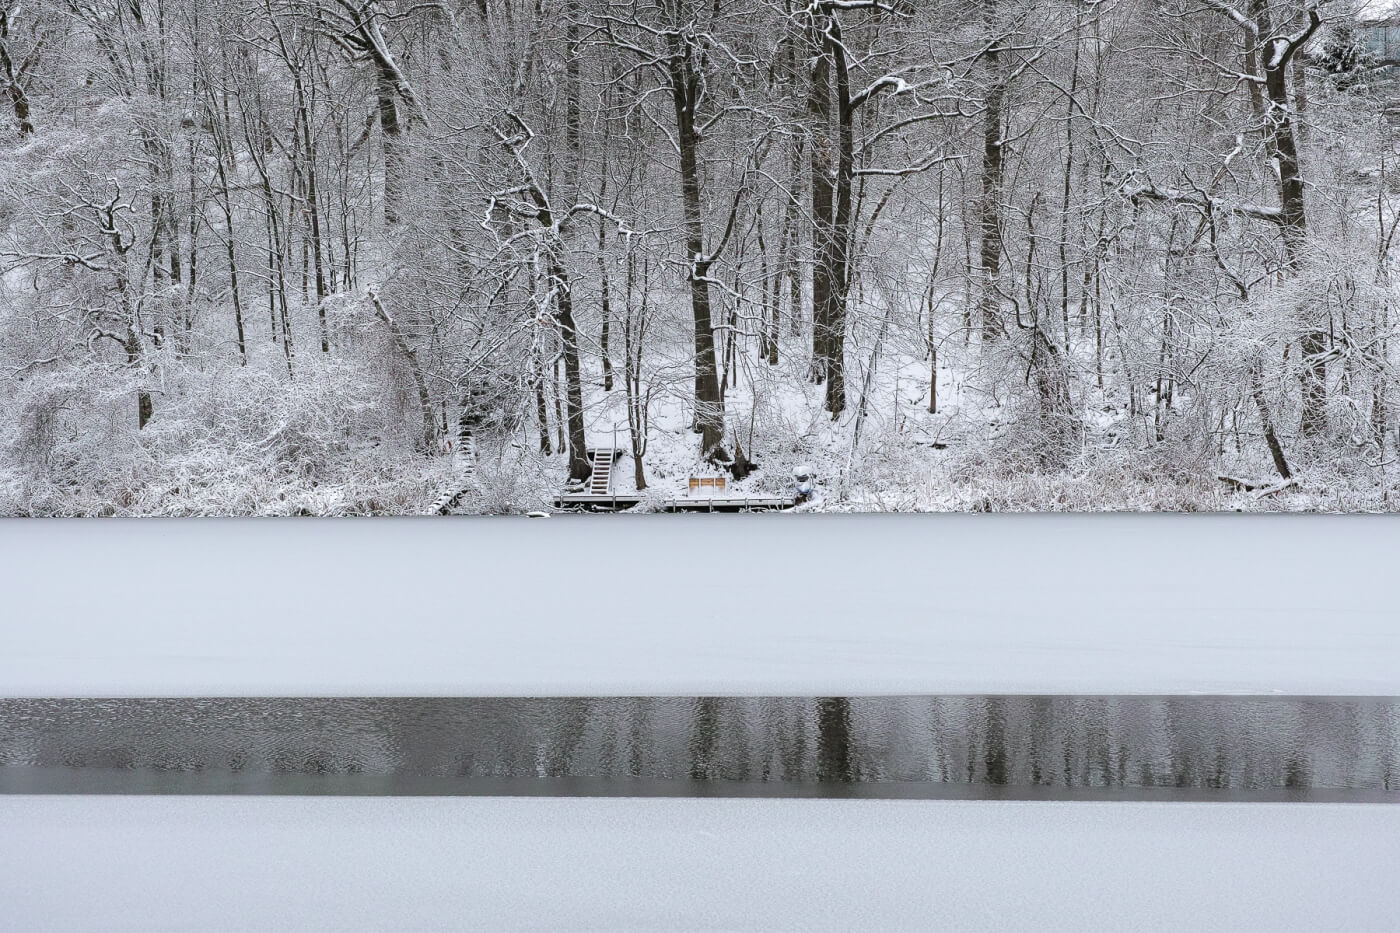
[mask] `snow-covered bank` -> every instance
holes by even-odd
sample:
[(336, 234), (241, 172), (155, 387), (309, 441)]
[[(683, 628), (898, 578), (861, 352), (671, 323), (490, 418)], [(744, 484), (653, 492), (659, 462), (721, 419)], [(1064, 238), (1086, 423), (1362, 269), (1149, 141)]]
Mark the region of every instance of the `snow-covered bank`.
[(0, 851), (6, 929), (52, 931), (273, 930), (532, 931), (882, 931), (1135, 931), (1392, 930), (1400, 901), (1392, 870), (1400, 858), (1400, 808), (1385, 805), (1079, 804), (787, 801), (348, 798), (162, 798), (0, 797), (6, 843)]
[(0, 521), (0, 695), (183, 695), (794, 694), (967, 692), (1400, 694), (1400, 629), (1392, 582), (1400, 524), (1384, 517), (1153, 516), (755, 516), (355, 521), (280, 520), (51, 522)]

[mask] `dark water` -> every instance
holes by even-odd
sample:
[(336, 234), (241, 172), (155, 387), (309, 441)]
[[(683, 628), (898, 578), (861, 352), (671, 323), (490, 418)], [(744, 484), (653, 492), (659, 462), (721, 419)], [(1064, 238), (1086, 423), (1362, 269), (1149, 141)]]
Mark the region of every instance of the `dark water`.
[(769, 698), (34, 699), (0, 700), (0, 793), (572, 795), (601, 796), (803, 796), (1050, 799), (1400, 801), (1400, 698), (1258, 697), (971, 696), (967, 697)]

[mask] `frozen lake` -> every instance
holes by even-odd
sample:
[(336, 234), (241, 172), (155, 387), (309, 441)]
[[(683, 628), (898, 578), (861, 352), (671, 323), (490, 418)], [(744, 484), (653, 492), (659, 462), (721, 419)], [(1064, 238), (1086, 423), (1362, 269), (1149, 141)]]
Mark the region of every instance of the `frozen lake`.
[[(20, 929), (577, 930), (1004, 930), (1383, 929), (1400, 908), (1392, 869), (1400, 855), (1400, 808), (1394, 802), (1400, 636), (1392, 581), (1400, 524), (1390, 517), (1096, 516), (622, 517), (593, 520), (0, 522), (0, 797), (0, 875), (8, 921)], [(925, 800), (712, 799), (698, 794), (969, 797)], [(623, 800), (523, 794), (681, 794)]]
[(1323, 697), (967, 696), (830, 698), (439, 698), (0, 700), (0, 793), (112, 793), (592, 796), (830, 796), (943, 799), (1312, 801), (1400, 802), (1400, 699)]
[(689, 931), (712, 933), (930, 933), (1082, 933), (1086, 930), (1176, 933), (1186, 930), (1274, 933), (1281, 931), (1393, 931), (1400, 900), (1394, 874), (1400, 859), (1400, 807), (1377, 804), (1093, 803), (834, 800), (107, 796), (0, 796), (0, 879), (6, 929), (85, 933), (281, 930), (315, 933), (361, 930), (622, 933)]
[(995, 694), (1177, 694), (1400, 695), (1400, 633), (1393, 582), (1400, 523), (1390, 516), (1024, 515), (715, 516), (548, 519), (194, 520), (0, 521), (0, 696), (505, 696)]

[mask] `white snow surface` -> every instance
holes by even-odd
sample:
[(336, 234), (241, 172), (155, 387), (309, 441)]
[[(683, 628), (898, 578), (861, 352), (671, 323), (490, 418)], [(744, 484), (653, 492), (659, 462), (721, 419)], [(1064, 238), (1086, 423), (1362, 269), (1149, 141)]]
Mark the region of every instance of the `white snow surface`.
[(1400, 622), (1393, 574), (1400, 551), (1400, 521), (1385, 516), (959, 515), (883, 516), (717, 515), (457, 519), (0, 521), (0, 696), (842, 694), (998, 692), (1400, 694)]
[(1089, 931), (1394, 931), (1400, 900), (1393, 869), (1400, 861), (1400, 807), (1385, 805), (1034, 803), (669, 799), (0, 797), (2, 928), (50, 933), (267, 930), (324, 931), (539, 931), (543, 933), (907, 931), (1070, 933)]

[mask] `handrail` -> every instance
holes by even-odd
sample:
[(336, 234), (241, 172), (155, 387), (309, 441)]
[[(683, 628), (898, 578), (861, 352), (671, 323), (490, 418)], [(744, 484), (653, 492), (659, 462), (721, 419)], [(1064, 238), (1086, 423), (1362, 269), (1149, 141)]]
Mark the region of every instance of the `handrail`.
[(610, 461), (607, 485), (607, 492), (611, 493), (613, 490), (613, 480), (618, 451), (617, 442), (618, 425), (615, 421), (613, 425), (612, 454)]

